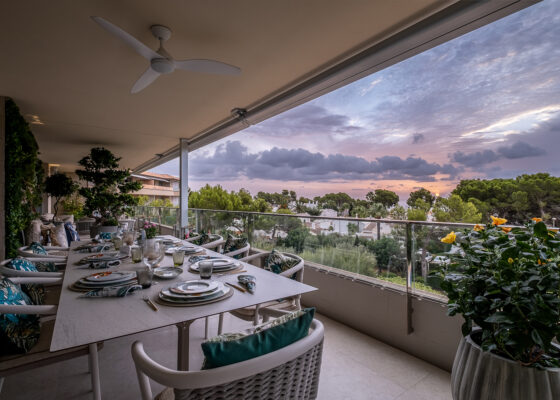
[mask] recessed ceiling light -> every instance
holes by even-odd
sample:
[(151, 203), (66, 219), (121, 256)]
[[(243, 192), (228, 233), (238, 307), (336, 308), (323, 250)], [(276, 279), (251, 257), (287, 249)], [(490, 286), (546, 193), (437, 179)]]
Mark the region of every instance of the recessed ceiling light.
[(38, 115), (28, 114), (27, 115), (30, 123), (36, 125), (44, 125), (44, 124), (40, 119)]

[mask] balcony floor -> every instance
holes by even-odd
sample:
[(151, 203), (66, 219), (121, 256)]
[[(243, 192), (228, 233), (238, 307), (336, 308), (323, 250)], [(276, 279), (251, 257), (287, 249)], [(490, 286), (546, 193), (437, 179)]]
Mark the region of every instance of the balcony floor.
[[(365, 399), (372, 400), (450, 400), (450, 375), (445, 371), (323, 316), (319, 315), (319, 319), (325, 324), (325, 343), (319, 393), (319, 400)], [(105, 343), (104, 349), (99, 353), (102, 394), (104, 399), (135, 400), (139, 398), (139, 390), (134, 367), (130, 354), (130, 346), (136, 339), (144, 342), (146, 352), (157, 361), (173, 369), (176, 358), (176, 327), (168, 327), (157, 330), (113, 340)], [(91, 399), (90, 380), (87, 370), (86, 356), (40, 368), (6, 378), (0, 399), (20, 400), (67, 399)], [(202, 360), (200, 344), (203, 338), (203, 320), (198, 320), (191, 327), (191, 365), (200, 365)], [(225, 326), (230, 330), (243, 329), (248, 323), (226, 315)], [(217, 317), (212, 317), (210, 333), (217, 330)], [(154, 394), (162, 390), (161, 386), (151, 383)]]

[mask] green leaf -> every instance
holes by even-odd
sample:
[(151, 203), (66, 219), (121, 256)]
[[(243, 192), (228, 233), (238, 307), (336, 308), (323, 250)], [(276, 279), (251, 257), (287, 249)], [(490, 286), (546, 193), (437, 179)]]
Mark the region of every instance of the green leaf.
[(533, 228), (533, 229), (535, 236), (545, 239), (548, 238), (548, 230), (544, 222), (540, 222), (536, 223)]

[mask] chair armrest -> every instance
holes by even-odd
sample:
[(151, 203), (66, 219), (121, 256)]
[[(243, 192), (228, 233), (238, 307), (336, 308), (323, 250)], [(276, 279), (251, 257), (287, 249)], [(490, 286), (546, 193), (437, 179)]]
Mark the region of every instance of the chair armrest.
[(0, 314), (31, 314), (48, 315), (52, 315), (56, 314), (57, 310), (57, 305), (8, 305), (0, 304)]
[(17, 284), (49, 284), (58, 285), (62, 284), (63, 279), (60, 277), (9, 277), (10, 281)]
[(259, 308), (258, 312), (266, 319), (269, 317), (277, 318), (290, 313), (290, 311), (274, 309), (272, 308), (262, 307), (264, 308)]
[(0, 267), (0, 272), (2, 276), (8, 277), (11, 279), (16, 277), (37, 279), (38, 278), (62, 278), (64, 273), (60, 272), (47, 272), (31, 271), (27, 271), (15, 270), (10, 268), (4, 267)]
[(258, 253), (251, 255), (250, 255), (239, 260), (240, 261), (250, 263), (248, 262), (259, 258), (263, 258), (269, 255), (271, 253), (267, 252), (263, 252), (265, 253)]

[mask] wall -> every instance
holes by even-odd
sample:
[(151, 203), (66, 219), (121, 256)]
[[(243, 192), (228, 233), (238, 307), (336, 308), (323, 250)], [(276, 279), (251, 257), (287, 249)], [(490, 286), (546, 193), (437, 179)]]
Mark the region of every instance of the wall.
[(0, 96), (0, 165), (1, 169), (0, 178), (0, 260), (5, 260), (5, 217), (6, 213), (5, 204), (5, 97)]
[(414, 298), (412, 303), (413, 309), (412, 319), (413, 333), (407, 334), (406, 296), (404, 292), (398, 292), (354, 281), (349, 277), (342, 277), (306, 265), (303, 282), (320, 289), (314, 292), (304, 295), (302, 301), (307, 306), (315, 306), (320, 313), (375, 338), (444, 369), (450, 371), (461, 334), (462, 318), (446, 316), (447, 306), (431, 300), (419, 300)]

